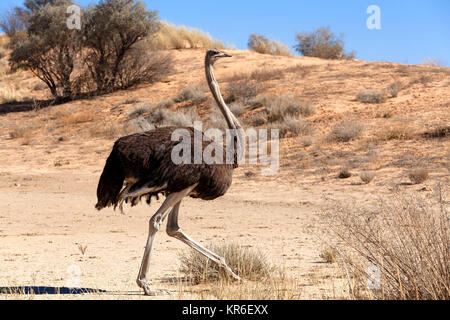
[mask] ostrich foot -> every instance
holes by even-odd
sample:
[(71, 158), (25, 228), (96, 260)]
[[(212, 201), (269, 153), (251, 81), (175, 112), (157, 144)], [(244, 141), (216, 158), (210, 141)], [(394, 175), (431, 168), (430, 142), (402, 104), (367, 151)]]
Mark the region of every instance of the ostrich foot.
[(137, 279), (137, 282), (138, 286), (144, 290), (144, 294), (147, 296), (154, 296), (169, 295), (171, 294), (170, 291), (162, 289), (152, 289), (145, 279), (143, 280)]

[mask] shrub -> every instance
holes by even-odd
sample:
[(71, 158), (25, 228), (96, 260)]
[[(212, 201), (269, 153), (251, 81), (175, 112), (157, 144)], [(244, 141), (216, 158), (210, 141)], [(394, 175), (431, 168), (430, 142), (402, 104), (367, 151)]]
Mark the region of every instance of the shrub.
[(429, 174), (427, 170), (423, 168), (417, 168), (413, 169), (408, 172), (408, 176), (412, 183), (414, 184), (418, 184), (422, 183), (428, 179)]
[(72, 89), (70, 77), (74, 68), (75, 58), (79, 51), (79, 33), (75, 30), (69, 30), (66, 25), (67, 18), (66, 11), (67, 6), (72, 3), (68, 0), (62, 0), (54, 5), (47, 5), (39, 10), (33, 11), (28, 19), (28, 26), (26, 34), (18, 33), (11, 40), (11, 45), (12, 50), (10, 58), (10, 63), (14, 69), (23, 68), (28, 69), (47, 85), (54, 97), (66, 97), (72, 95)]
[(106, 0), (82, 12), (82, 30), (70, 30), (67, 26), (67, 7), (73, 3), (71, 0), (30, 0), (25, 3), (27, 9), (19, 10), (26, 18), (26, 33), (17, 33), (11, 40), (12, 51), (10, 61), (13, 68), (27, 68), (46, 84), (55, 98), (72, 99), (90, 93), (101, 94), (129, 87), (139, 83), (156, 81), (170, 72), (170, 57), (151, 49), (144, 40), (146, 36), (153, 34), (157, 31), (158, 21), (156, 12), (146, 10), (142, 2), (134, 2), (134, 0)]
[[(379, 200), (376, 210), (370, 210), (348, 206), (340, 206), (333, 209), (330, 223), (341, 243), (338, 248), (343, 265), (349, 276), (350, 297), (355, 298), (418, 300), (438, 299), (445, 300), (450, 299), (450, 222), (443, 197), (443, 191), (439, 188), (436, 195), (430, 197), (417, 194), (409, 195), (395, 194), (393, 198)], [(367, 279), (375, 279), (370, 271), (375, 269), (380, 271), (379, 283), (374, 283), (375, 287), (369, 288)]]
[(282, 56), (291, 56), (291, 50), (284, 44), (278, 41), (274, 41), (267, 38), (261, 35), (254, 33), (249, 36), (248, 44), (248, 48), (251, 50), (262, 54), (266, 54)]
[(344, 44), (342, 37), (338, 37), (330, 31), (330, 27), (326, 28), (320, 28), (312, 32), (305, 32), (297, 34), (296, 36), (298, 43), (295, 47), (295, 50), (304, 56), (321, 58), (326, 59), (341, 59), (354, 58), (354, 54), (353, 52), (349, 54), (344, 53)]
[(357, 96), (357, 100), (364, 103), (368, 103), (375, 104), (385, 102), (386, 98), (385, 94), (383, 92), (379, 92), (372, 89), (364, 89), (359, 92)]
[[(153, 57), (146, 56), (148, 49), (142, 40), (158, 31), (158, 21), (157, 12), (147, 10), (142, 2), (134, 2), (134, 0), (109, 0), (101, 2), (85, 12), (85, 23), (83, 31), (82, 46), (87, 49), (88, 53), (85, 60), (92, 78), (96, 85), (97, 93), (109, 92), (118, 88), (123, 89), (144, 81), (151, 82), (155, 77), (154, 69), (158, 64)], [(147, 64), (149, 59), (151, 63)]]
[[(211, 246), (211, 250), (224, 258), (228, 266), (239, 276), (246, 280), (261, 280), (269, 278), (273, 269), (268, 262), (266, 257), (261, 253), (241, 246), (236, 244), (225, 244)], [(220, 280), (225, 280), (229, 277), (227, 273), (215, 263), (194, 250), (181, 253), (180, 258), (181, 266), (180, 270), (195, 284), (207, 282), (214, 282)]]
[(364, 127), (364, 126), (356, 122), (352, 121), (343, 121), (335, 125), (329, 137), (330, 140), (334, 141), (347, 142), (353, 140), (357, 138), (362, 134)]

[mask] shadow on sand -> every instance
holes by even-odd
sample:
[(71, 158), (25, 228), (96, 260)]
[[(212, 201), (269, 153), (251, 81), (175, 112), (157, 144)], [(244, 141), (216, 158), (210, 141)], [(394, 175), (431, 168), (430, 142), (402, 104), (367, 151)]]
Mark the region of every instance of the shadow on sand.
[(91, 293), (106, 293), (106, 291), (101, 289), (81, 288), (56, 287), (37, 286), (19, 286), (15, 287), (0, 287), (0, 295), (23, 294), (28, 294), (41, 295), (45, 294), (52, 295), (61, 295), (68, 294), (73, 295)]

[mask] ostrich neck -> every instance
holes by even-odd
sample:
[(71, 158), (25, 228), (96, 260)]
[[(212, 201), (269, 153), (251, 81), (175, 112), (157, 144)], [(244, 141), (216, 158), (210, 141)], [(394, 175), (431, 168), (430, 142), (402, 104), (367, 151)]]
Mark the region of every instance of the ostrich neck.
[(241, 129), (240, 123), (233, 114), (226, 104), (221, 94), (218, 83), (215, 77), (213, 67), (209, 60), (205, 60), (205, 66), (206, 76), (208, 84), (216, 102), (222, 113), (227, 123), (229, 129)]

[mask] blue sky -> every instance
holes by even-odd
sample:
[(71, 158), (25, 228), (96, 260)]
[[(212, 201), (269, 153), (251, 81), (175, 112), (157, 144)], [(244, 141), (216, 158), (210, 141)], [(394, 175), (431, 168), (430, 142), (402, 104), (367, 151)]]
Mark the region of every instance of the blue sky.
[[(144, 0), (150, 10), (158, 10), (160, 18), (174, 23), (198, 28), (207, 32), (214, 37), (235, 45), (239, 49), (245, 49), (249, 34), (258, 33), (283, 42), (290, 46), (295, 45), (295, 34), (302, 31), (310, 31), (322, 26), (329, 26), (335, 34), (343, 33), (347, 51), (355, 50), (359, 59), (371, 61), (391, 61), (405, 63), (419, 63), (428, 58), (432, 58), (450, 66), (450, 0), (344, 0), (340, 1), (330, 0), (280, 0), (276, 1), (254, 0), (181, 0), (177, 1), (163, 0)], [(381, 30), (369, 30), (366, 25), (366, 21), (369, 16), (365, 10), (371, 5), (378, 5), (381, 11)], [(3, 1), (0, 4), (0, 12), (22, 3), (22, 0)], [(75, 0), (75, 2), (84, 6), (96, 0)]]

